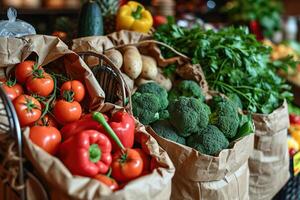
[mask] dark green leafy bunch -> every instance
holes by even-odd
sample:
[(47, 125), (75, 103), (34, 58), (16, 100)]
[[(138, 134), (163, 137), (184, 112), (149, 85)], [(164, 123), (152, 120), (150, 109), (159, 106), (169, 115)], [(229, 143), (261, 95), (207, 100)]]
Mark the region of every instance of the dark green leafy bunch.
[(281, 18), (282, 10), (282, 3), (278, 0), (254, 0), (256, 1), (250, 0), (231, 0), (224, 6), (223, 10), (227, 15), (230, 21), (234, 23), (248, 23), (253, 20), (257, 20), (262, 27), (263, 35), (266, 37), (271, 37), (276, 31), (280, 29)]
[(175, 100), (181, 96), (189, 97), (193, 97), (202, 100), (200, 101), (204, 101), (205, 99), (205, 97), (200, 86), (194, 81), (190, 80), (184, 80), (180, 82), (174, 87), (172, 89), (169, 93), (169, 95), (168, 97), (169, 101)]
[[(295, 67), (297, 63), (290, 57), (273, 62), (270, 61), (271, 48), (265, 46), (261, 43), (257, 41), (254, 35), (249, 34), (248, 29), (243, 27), (237, 28), (230, 27), (222, 29), (217, 32), (210, 30), (206, 31), (198, 27), (188, 29), (177, 26), (171, 19), (169, 23), (158, 28), (154, 35), (156, 39), (169, 45), (191, 58), (193, 63), (200, 63), (204, 72), (209, 85), (210, 89), (226, 94), (236, 93), (243, 103), (243, 109), (255, 113), (270, 113), (281, 105), (284, 99), (291, 100), (292, 94), (289, 92), (290, 86), (286, 84), (284, 79), (276, 74), (279, 69), (287, 70), (287, 66)], [(168, 55), (172, 54), (166, 49), (160, 49)]]

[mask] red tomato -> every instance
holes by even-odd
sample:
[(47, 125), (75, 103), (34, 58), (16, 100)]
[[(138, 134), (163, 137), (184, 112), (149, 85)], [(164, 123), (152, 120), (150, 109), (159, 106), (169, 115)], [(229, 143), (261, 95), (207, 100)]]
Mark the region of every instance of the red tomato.
[(81, 82), (76, 80), (71, 80), (73, 81), (68, 81), (64, 83), (61, 87), (61, 96), (64, 96), (64, 92), (66, 91), (70, 91), (74, 92), (74, 97), (73, 97), (75, 101), (80, 102), (82, 101), (85, 95), (85, 90), (84, 86)]
[(41, 106), (39, 102), (33, 97), (26, 95), (20, 95), (20, 96), (16, 98), (13, 102), (15, 108), (21, 127), (22, 127), (33, 124), (36, 121), (40, 118), (41, 114)]
[(33, 143), (40, 147), (50, 154), (53, 155), (55, 155), (61, 142), (61, 135), (59, 131), (54, 127), (48, 126), (34, 126), (30, 128), (30, 134), (29, 136)]
[(289, 114), (290, 123), (293, 124), (300, 124), (300, 116), (293, 114)]
[(159, 26), (167, 23), (167, 18), (165, 16), (157, 15), (153, 17), (154, 25), (156, 27), (158, 27)]
[(36, 94), (40, 96), (46, 97), (50, 95), (53, 91), (54, 87), (54, 82), (52, 76), (47, 73), (43, 72), (42, 74), (38, 75), (32, 75), (27, 79), (26, 84), (27, 90), (32, 94)]
[(35, 66), (35, 62), (29, 60), (27, 61), (22, 62), (17, 65), (16, 64), (15, 74), (16, 78), (19, 83), (25, 83), (28, 77), (31, 76), (34, 69), (34, 67), (41, 69), (43, 68), (39, 66), (40, 67)]
[(57, 123), (54, 118), (46, 114), (44, 117), (39, 119), (37, 123), (37, 125), (42, 126), (46, 126), (57, 127)]
[(100, 174), (96, 176), (93, 178), (103, 183), (109, 187), (110, 189), (114, 191), (118, 189), (119, 188), (118, 183), (114, 179), (102, 174)]
[(69, 102), (64, 100), (61, 100), (57, 101), (54, 107), (54, 114), (59, 123), (64, 124), (72, 122), (80, 119), (82, 113), (82, 109), (80, 105), (77, 101)]
[(138, 177), (142, 174), (143, 166), (143, 161), (140, 155), (136, 150), (132, 149), (126, 149), (124, 153), (120, 150), (113, 154), (112, 165), (111, 164), (112, 170), (112, 177), (118, 181), (123, 182), (125, 182), (134, 179)]
[(141, 174), (148, 174), (150, 171), (150, 161), (151, 157), (145, 153), (142, 149), (135, 148), (134, 150), (138, 152), (140, 155), (143, 161), (143, 168), (142, 172), (144, 172)]
[(12, 101), (16, 98), (22, 94), (23, 94), (23, 89), (21, 85), (17, 83), (13, 84), (8, 83), (10, 82), (5, 82), (2, 87), (7, 95)]

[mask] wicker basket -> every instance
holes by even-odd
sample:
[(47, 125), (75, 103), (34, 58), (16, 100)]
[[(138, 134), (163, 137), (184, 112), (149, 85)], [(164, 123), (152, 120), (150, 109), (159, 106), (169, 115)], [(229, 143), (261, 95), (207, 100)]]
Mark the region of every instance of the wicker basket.
[[(20, 199), (22, 200), (31, 199), (30, 193), (38, 193), (39, 199), (46, 200), (50, 199), (42, 183), (35, 174), (30, 172), (32, 168), (29, 163), (25, 162), (25, 158), (22, 152), (22, 137), (21, 130), (17, 116), (14, 107), (2, 88), (0, 86), (0, 116), (1, 120), (0, 127), (0, 200), (9, 200)], [(117, 69), (112, 64), (111, 67), (107, 65), (101, 65), (97, 66), (97, 70), (98, 80), (105, 91), (105, 94), (110, 94), (104, 99), (108, 102), (115, 103), (115, 100), (119, 99), (124, 106), (127, 103), (126, 99), (130, 99), (130, 95), (126, 85)], [(81, 56), (86, 56), (90, 55), (97, 56), (90, 53), (86, 53)], [(118, 95), (120, 92), (116, 92), (116, 89), (120, 89), (121, 95)], [(102, 63), (102, 56), (98, 56)], [(105, 63), (109, 63), (108, 59)], [(32, 185), (34, 189), (31, 188)]]

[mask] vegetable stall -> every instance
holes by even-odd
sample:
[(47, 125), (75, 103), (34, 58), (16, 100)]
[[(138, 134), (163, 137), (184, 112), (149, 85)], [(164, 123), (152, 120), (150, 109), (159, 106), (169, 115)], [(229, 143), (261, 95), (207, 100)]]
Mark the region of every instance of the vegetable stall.
[[(298, 72), (299, 57), (293, 43), (278, 44), (257, 37), (256, 33), (244, 26), (226, 26), (219, 28), (207, 28), (207, 24), (184, 28), (174, 17), (162, 16), (139, 2), (131, 1), (119, 3), (109, 0), (99, 1), (89, 0), (83, 2), (79, 16), (77, 34), (69, 41), (62, 37), (35, 34), (28, 29), (18, 36), (7, 27), (7, 35), (0, 37), (0, 105), (3, 112), (0, 117), (0, 199), (109, 199), (267, 199), (287, 199), (289, 186), (297, 182), (300, 138), (299, 131), (299, 109), (295, 104), (291, 81)], [(277, 28), (276, 24), (263, 32), (267, 37)], [(283, 45), (289, 46), (289, 51), (282, 50)], [(293, 195), (298, 195), (295, 185)]]

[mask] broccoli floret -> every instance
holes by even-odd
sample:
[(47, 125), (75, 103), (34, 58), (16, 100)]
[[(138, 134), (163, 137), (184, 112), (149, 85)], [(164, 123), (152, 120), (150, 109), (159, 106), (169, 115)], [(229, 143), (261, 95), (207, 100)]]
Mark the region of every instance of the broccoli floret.
[(208, 125), (209, 119), (210, 110), (208, 106), (199, 100), (192, 97), (179, 97), (178, 99), (171, 102), (170, 103), (168, 110), (170, 114), (170, 118), (169, 119), (171, 123), (177, 130), (178, 135), (185, 137), (197, 132), (202, 128), (206, 127)]
[(195, 149), (204, 154), (211, 155), (215, 155), (222, 150), (227, 148), (229, 146), (229, 142), (222, 132), (215, 126), (213, 125), (208, 125), (208, 126), (200, 130), (198, 133), (194, 134), (187, 138), (187, 145)]
[(231, 101), (224, 98), (223, 97), (221, 101), (218, 97), (215, 101), (212, 114), (210, 116), (210, 123), (213, 125), (217, 126), (220, 130), (220, 131), (224, 133), (225, 137), (229, 138), (234, 138), (237, 132), (239, 125), (239, 116), (238, 111), (234, 104)]
[(142, 124), (147, 125), (159, 119), (159, 115), (160, 103), (158, 97), (155, 96), (155, 95), (148, 93), (144, 93), (142, 94), (137, 92), (132, 95), (132, 108), (134, 116), (139, 120)]
[(156, 83), (155, 82), (152, 82), (141, 85), (137, 90), (137, 92), (142, 93), (150, 93), (158, 97), (161, 107), (160, 105), (160, 110), (163, 110), (167, 108), (169, 103), (168, 100), (168, 94), (166, 90), (162, 87)]
[(236, 107), (241, 109), (242, 111), (243, 107), (242, 102), (238, 95), (234, 93), (229, 93), (231, 94), (227, 94), (227, 96), (233, 103)]
[(159, 118), (160, 120), (169, 119), (169, 115), (170, 117), (168, 110), (162, 110), (164, 111), (160, 111), (159, 114)]
[(200, 86), (194, 81), (190, 80), (185, 80), (183, 81), (182, 81), (175, 87), (169, 92), (169, 101), (171, 101), (176, 100), (178, 97), (183, 96), (188, 97), (192, 97), (202, 100), (200, 101), (204, 101), (205, 99), (205, 97)]
[(159, 120), (152, 124), (151, 125), (151, 126), (156, 133), (160, 136), (162, 137), (173, 141), (184, 145), (186, 144), (185, 138), (178, 135), (177, 134), (174, 128), (170, 123), (169, 121), (165, 120)]

